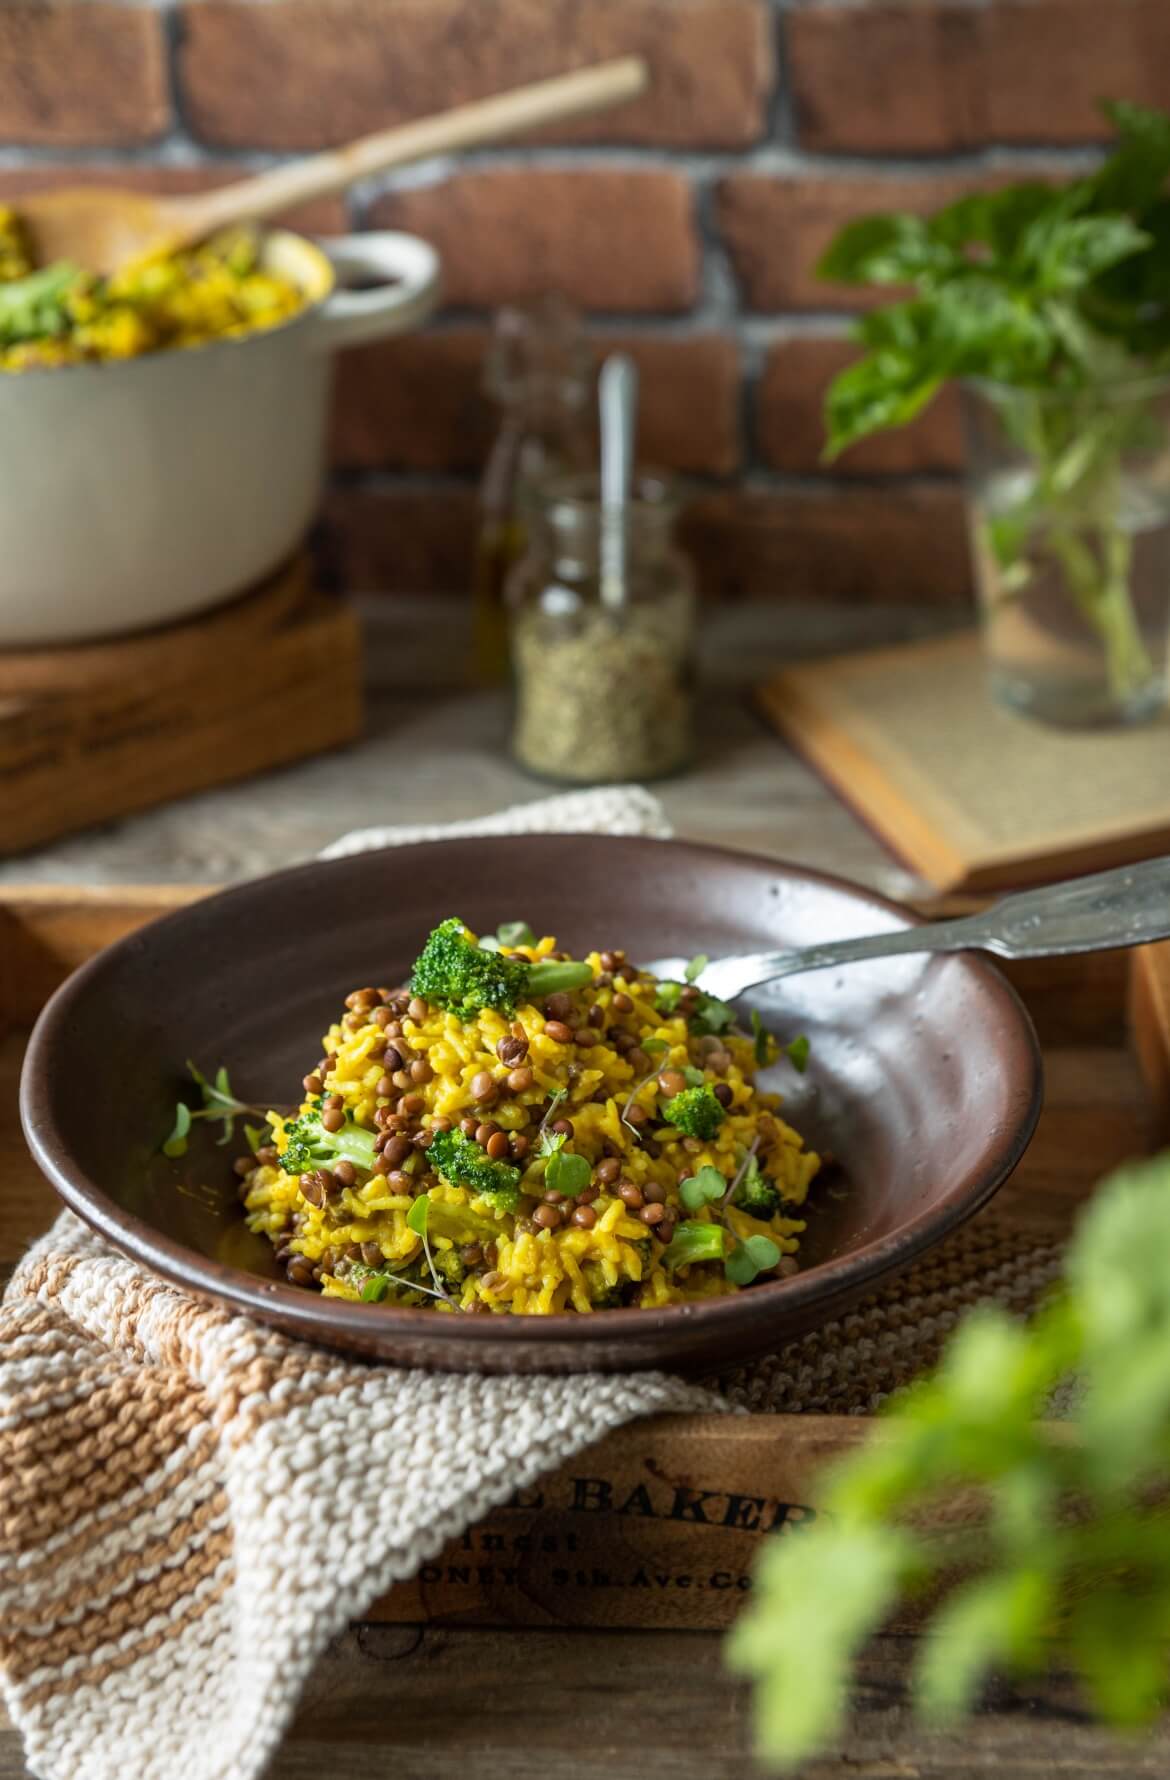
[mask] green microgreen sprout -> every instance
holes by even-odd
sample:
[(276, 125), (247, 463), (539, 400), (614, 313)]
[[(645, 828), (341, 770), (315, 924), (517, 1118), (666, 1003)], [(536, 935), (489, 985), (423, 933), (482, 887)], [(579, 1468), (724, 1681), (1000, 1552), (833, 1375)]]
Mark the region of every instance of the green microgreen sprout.
[(700, 953), (691, 958), (684, 968), (684, 976), (686, 984), (694, 984), (710, 962), (709, 955)]
[(708, 1164), (700, 1168), (697, 1174), (681, 1183), (679, 1193), (681, 1202), (687, 1210), (697, 1212), (706, 1204), (721, 1204), (728, 1190), (728, 1182), (719, 1170)]
[(775, 1267), (782, 1255), (778, 1246), (772, 1239), (759, 1234), (753, 1234), (735, 1246), (725, 1262), (724, 1270), (727, 1278), (741, 1287), (750, 1285), (760, 1273)]
[(421, 1239), (426, 1262), (437, 1295), (448, 1303), (453, 1302), (444, 1286), (434, 1262), (429, 1240), (429, 1217), (431, 1202), (429, 1193), (424, 1192), (414, 1199), (406, 1219), (407, 1227)]
[(380, 1269), (371, 1271), (362, 1283), (360, 1296), (363, 1302), (379, 1303), (383, 1300), (392, 1286), (437, 1299), (456, 1309), (447, 1294), (397, 1274)]
[(681, 1073), (689, 1087), (700, 1087), (704, 1085), (706, 1080), (704, 1071), (692, 1065), (685, 1065)]
[(549, 1159), (544, 1178), (546, 1187), (567, 1197), (577, 1197), (589, 1184), (592, 1172), (589, 1162), (584, 1156), (558, 1148)]
[[(537, 1132), (537, 1141), (542, 1154), (549, 1155), (562, 1146), (564, 1139), (564, 1134), (550, 1132), (547, 1128), (558, 1106), (567, 1098), (568, 1088), (558, 1088), (551, 1096)], [(553, 1138), (559, 1138), (561, 1142), (553, 1143)]]
[(800, 1074), (804, 1074), (808, 1065), (810, 1054), (810, 1042), (807, 1036), (801, 1035), (791, 1041), (785, 1048), (785, 1053), (795, 1070)]
[(757, 1066), (762, 1067), (766, 1065), (768, 1058), (768, 1035), (764, 1027), (758, 1010), (753, 1008), (750, 1016), (751, 1026), (754, 1042), (754, 1056)]
[(499, 925), (496, 935), (499, 944), (507, 948), (530, 947), (537, 945), (536, 936), (529, 925), (521, 920)]
[(248, 1139), (253, 1154), (267, 1138), (266, 1110), (239, 1100), (232, 1091), (226, 1066), (220, 1066), (212, 1080), (204, 1076), (191, 1060), (186, 1067), (199, 1090), (202, 1105), (193, 1111), (184, 1101), (177, 1104), (174, 1126), (161, 1146), (162, 1153), (173, 1160), (187, 1153), (189, 1133), (195, 1120), (222, 1121), (224, 1134), (216, 1141), (221, 1148), (233, 1141), (236, 1118), (249, 1113), (265, 1120), (255, 1145)]

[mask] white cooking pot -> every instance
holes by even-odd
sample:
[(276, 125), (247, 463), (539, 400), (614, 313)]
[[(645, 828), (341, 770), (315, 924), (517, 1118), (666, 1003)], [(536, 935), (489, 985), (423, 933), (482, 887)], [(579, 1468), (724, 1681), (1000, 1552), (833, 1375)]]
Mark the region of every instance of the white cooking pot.
[[(0, 375), (0, 647), (14, 648), (79, 642), (178, 620), (240, 592), (276, 566), (301, 541), (318, 505), (325, 467), (332, 350), (404, 331), (424, 319), (439, 298), (439, 262), (427, 243), (403, 233), (375, 232), (315, 244), (282, 230), (266, 238), (265, 263), (299, 284), (306, 307), (276, 328), (133, 359)], [(370, 288), (345, 290), (347, 279)]]

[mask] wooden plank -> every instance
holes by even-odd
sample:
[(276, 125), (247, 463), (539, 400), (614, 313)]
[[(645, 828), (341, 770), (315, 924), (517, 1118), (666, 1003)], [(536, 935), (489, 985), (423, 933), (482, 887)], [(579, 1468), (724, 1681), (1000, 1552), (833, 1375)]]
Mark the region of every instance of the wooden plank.
[(1170, 1142), (1170, 943), (1141, 948), (1133, 956), (1130, 983), (1130, 1013), (1134, 1045), (1153, 1112), (1154, 1134), (1159, 1142)]
[[(349, 608), (320, 597), (308, 600), (261, 643), (223, 649), (214, 672), (203, 665), (189, 674), (132, 676), (61, 695), (6, 699), (0, 705), (0, 851), (15, 852), (63, 834), (211, 786), (221, 785), (355, 739), (361, 728), (360, 634), (356, 617)], [(329, 675), (321, 676), (321, 661), (329, 660)]]
[[(762, 1771), (752, 1759), (748, 1690), (725, 1673), (718, 1635), (664, 1630), (630, 1636), (607, 1631), (474, 1631), (449, 1628), (358, 1626), (334, 1642), (309, 1679), (296, 1720), (266, 1774), (273, 1780), (444, 1780), (504, 1775), (510, 1780), (743, 1780)], [(1017, 1688), (994, 1682), (975, 1721), (945, 1732), (926, 1731), (911, 1716), (909, 1701), (916, 1640), (888, 1634), (870, 1641), (858, 1663), (850, 1725), (840, 1747), (800, 1768), (800, 1780), (983, 1780), (1160, 1780), (1170, 1769), (1170, 1731), (1165, 1723), (1143, 1736), (1120, 1737), (1092, 1725), (1076, 1684), (1062, 1672)], [(28, 1780), (16, 1737), (0, 1706), (0, 1780)]]

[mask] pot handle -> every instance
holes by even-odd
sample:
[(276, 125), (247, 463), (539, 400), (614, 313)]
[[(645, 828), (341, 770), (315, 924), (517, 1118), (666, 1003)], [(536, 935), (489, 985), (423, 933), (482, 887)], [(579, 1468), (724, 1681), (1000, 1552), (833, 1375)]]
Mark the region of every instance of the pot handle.
[(315, 318), (313, 344), (324, 351), (354, 345), (404, 331), (426, 319), (440, 300), (441, 270), (438, 255), (428, 243), (410, 234), (387, 231), (371, 232), (320, 240), (318, 244), (338, 273), (339, 282), (351, 277), (373, 285), (368, 289), (347, 289), (342, 282), (326, 299)]

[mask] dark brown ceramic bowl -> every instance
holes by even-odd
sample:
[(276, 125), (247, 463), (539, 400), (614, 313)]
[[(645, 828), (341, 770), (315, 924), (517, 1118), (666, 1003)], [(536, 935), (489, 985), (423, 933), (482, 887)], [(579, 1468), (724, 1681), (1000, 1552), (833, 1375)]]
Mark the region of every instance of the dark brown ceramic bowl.
[(208, 1070), (226, 1063), (237, 1093), (259, 1103), (290, 1101), (345, 993), (363, 983), (400, 981), (434, 921), (455, 912), (481, 932), (521, 917), (575, 951), (618, 944), (636, 958), (759, 950), (902, 926), (913, 917), (873, 894), (796, 867), (700, 846), (638, 839), (557, 836), (444, 841), (312, 864), (230, 889), (149, 925), (84, 965), (47, 1004), (30, 1043), (22, 1085), (22, 1119), (34, 1156), (69, 1205), (117, 1247), (186, 1289), (310, 1340), (411, 1365), (478, 1371), (705, 1368), (764, 1350), (837, 1314), (869, 1286), (922, 1253), (984, 1204), (1020, 1160), (1039, 1113), (1042, 1072), (1033, 1029), (1015, 994), (993, 967), (968, 957), (902, 958), (798, 977), (747, 998), (780, 1036), (808, 1033), (812, 1060), (803, 1079), (786, 1066), (773, 1072), (791, 1122), (842, 1166), (813, 1186), (801, 1274), (702, 1304), (543, 1318), (472, 1318), (330, 1300), (278, 1280), (267, 1244), (244, 1231), (229, 1165), (237, 1150), (218, 1148), (205, 1126), (181, 1162), (160, 1157), (189, 1057)]

